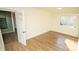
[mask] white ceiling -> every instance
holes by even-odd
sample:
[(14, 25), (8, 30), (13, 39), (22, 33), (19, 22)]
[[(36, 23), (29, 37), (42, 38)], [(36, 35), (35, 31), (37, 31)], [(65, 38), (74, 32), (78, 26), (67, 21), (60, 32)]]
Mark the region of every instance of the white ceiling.
[(78, 7), (64, 7), (61, 9), (57, 9), (60, 7), (56, 8), (58, 7), (41, 7), (41, 8), (49, 11), (56, 12), (62, 11), (63, 12), (74, 11), (78, 11), (79, 9)]

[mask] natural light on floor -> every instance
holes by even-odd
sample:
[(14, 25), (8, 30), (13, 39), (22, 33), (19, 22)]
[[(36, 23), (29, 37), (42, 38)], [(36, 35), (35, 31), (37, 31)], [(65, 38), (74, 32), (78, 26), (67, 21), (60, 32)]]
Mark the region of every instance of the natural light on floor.
[(66, 38), (65, 42), (70, 51), (73, 51), (77, 50), (77, 46), (74, 41), (67, 39)]

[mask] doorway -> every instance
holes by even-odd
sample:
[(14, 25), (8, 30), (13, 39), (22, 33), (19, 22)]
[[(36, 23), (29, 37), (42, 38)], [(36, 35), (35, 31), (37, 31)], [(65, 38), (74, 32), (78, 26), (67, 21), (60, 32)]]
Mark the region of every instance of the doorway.
[[(15, 42), (15, 45), (18, 45), (18, 44), (16, 44), (16, 42), (20, 43), (21, 45), (26, 45), (27, 35), (26, 34), (28, 33), (26, 32), (26, 22), (25, 22), (25, 18), (24, 17), (26, 15), (24, 14), (24, 10), (17, 10), (17, 9), (14, 10), (14, 9), (7, 9), (7, 8), (4, 8), (2, 9), (0, 8), (0, 10), (5, 11), (12, 13), (10, 14), (12, 20), (10, 20), (12, 25), (9, 24), (9, 26), (11, 26), (13, 28), (7, 27), (10, 28), (11, 31), (8, 32), (7, 30), (5, 34), (6, 34), (6, 36), (8, 37), (8, 39), (10, 39), (10, 37), (12, 37), (11, 39), (14, 38), (14, 36), (16, 36), (15, 39), (17, 38), (17, 40), (15, 40), (13, 39), (14, 41), (12, 41), (11, 44), (12, 42)], [(9, 47), (11, 47), (12, 49), (14, 48), (12, 46), (14, 45), (14, 43), (13, 43), (13, 45), (8, 44), (6, 47), (8, 47), (8, 45), (10, 45)], [(1, 36), (4, 35), (3, 31), (1, 31), (2, 32), (1, 34), (3, 34)], [(8, 34), (9, 33), (9, 35)], [(13, 33), (13, 35), (12, 34)], [(15, 35), (13, 36), (13, 35)], [(8, 41), (10, 43), (9, 41)], [(3, 39), (4, 39), (4, 38)]]
[(7, 11), (5, 11), (1, 10), (0, 13), (0, 26), (1, 30), (4, 43), (5, 49), (6, 51), (8, 47), (9, 49), (8, 45), (9, 47), (8, 43), (18, 42), (17, 30), (16, 23), (15, 12)]

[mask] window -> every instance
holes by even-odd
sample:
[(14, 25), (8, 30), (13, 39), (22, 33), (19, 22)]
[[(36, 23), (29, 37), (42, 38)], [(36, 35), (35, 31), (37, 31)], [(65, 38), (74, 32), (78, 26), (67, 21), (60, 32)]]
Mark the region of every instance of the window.
[(0, 18), (0, 28), (2, 29), (6, 29), (7, 27), (7, 25), (6, 18)]
[(76, 16), (67, 15), (65, 16), (61, 16), (60, 19), (60, 25), (64, 25), (73, 26), (74, 24), (74, 22), (76, 18)]

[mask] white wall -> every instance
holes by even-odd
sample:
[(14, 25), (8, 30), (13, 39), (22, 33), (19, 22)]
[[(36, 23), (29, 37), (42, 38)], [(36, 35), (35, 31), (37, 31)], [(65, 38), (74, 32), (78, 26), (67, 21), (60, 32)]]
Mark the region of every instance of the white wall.
[(77, 23), (78, 29), (78, 38), (79, 36), (79, 15), (78, 17)]
[[(27, 38), (30, 38), (36, 36), (45, 32), (53, 30), (51, 31), (55, 31), (67, 34), (77, 37), (78, 35), (74, 32), (76, 32), (75, 29), (75, 28), (68, 26), (60, 26), (60, 21), (59, 16), (64, 15), (70, 15), (77, 14), (79, 13), (75, 10), (74, 12), (74, 10), (70, 11), (72, 10), (67, 10), (66, 12), (66, 10), (62, 12), (56, 11), (54, 9), (53, 13), (52, 11), (44, 10), (46, 9), (36, 8), (25, 8), (25, 13), (24, 11), (25, 15), (25, 20), (26, 24), (27, 28), (26, 26), (27, 34)], [(54, 11), (55, 11), (55, 12), (54, 13)]]
[(10, 8), (13, 9), (17, 9), (15, 10), (19, 11), (23, 9), (24, 11), (24, 17), (26, 25), (25, 24), (26, 28), (25, 26), (27, 33), (27, 38), (30, 38), (38, 35), (51, 30), (54, 31), (55, 31), (67, 34), (74, 36), (77, 36), (76, 32), (75, 34), (75, 29), (73, 27), (65, 26), (60, 26), (60, 21), (59, 17), (62, 15), (70, 15), (79, 14), (79, 11), (77, 9), (73, 8), (67, 8), (69, 9), (66, 8), (62, 10), (58, 10), (56, 9), (50, 10), (52, 11), (42, 8)]
[[(67, 34), (77, 37), (79, 35), (77, 34), (78, 32), (76, 27), (78, 26), (73, 25), (75, 26), (68, 26), (62, 25), (64, 26), (60, 25), (60, 16), (62, 15), (53, 15), (54, 20), (53, 21), (52, 27), (52, 31), (55, 31)], [(75, 14), (70, 14), (73, 15), (77, 15)], [(77, 21), (76, 19), (75, 23)], [(64, 15), (66, 15), (65, 13)], [(69, 15), (68, 13), (67, 15)]]
[(26, 31), (27, 29), (27, 38), (30, 38), (36, 36), (45, 32), (50, 31), (52, 26), (51, 27), (52, 23), (52, 13), (50, 12), (48, 12), (44, 10), (37, 8), (26, 8), (25, 13), (26, 27), (27, 25)]
[(77, 37), (78, 37), (78, 34), (79, 32), (77, 27), (79, 26), (77, 26), (78, 22), (77, 23), (78, 19), (75, 19), (75, 23), (74, 26), (61, 26), (60, 23), (60, 16), (65, 15), (72, 15), (79, 16), (79, 10), (78, 12), (79, 9), (77, 8), (62, 8), (64, 9), (60, 10), (55, 9), (51, 11), (52, 13), (53, 18), (53, 22), (52, 27), (53, 25), (52, 30), (55, 31), (63, 33)]

